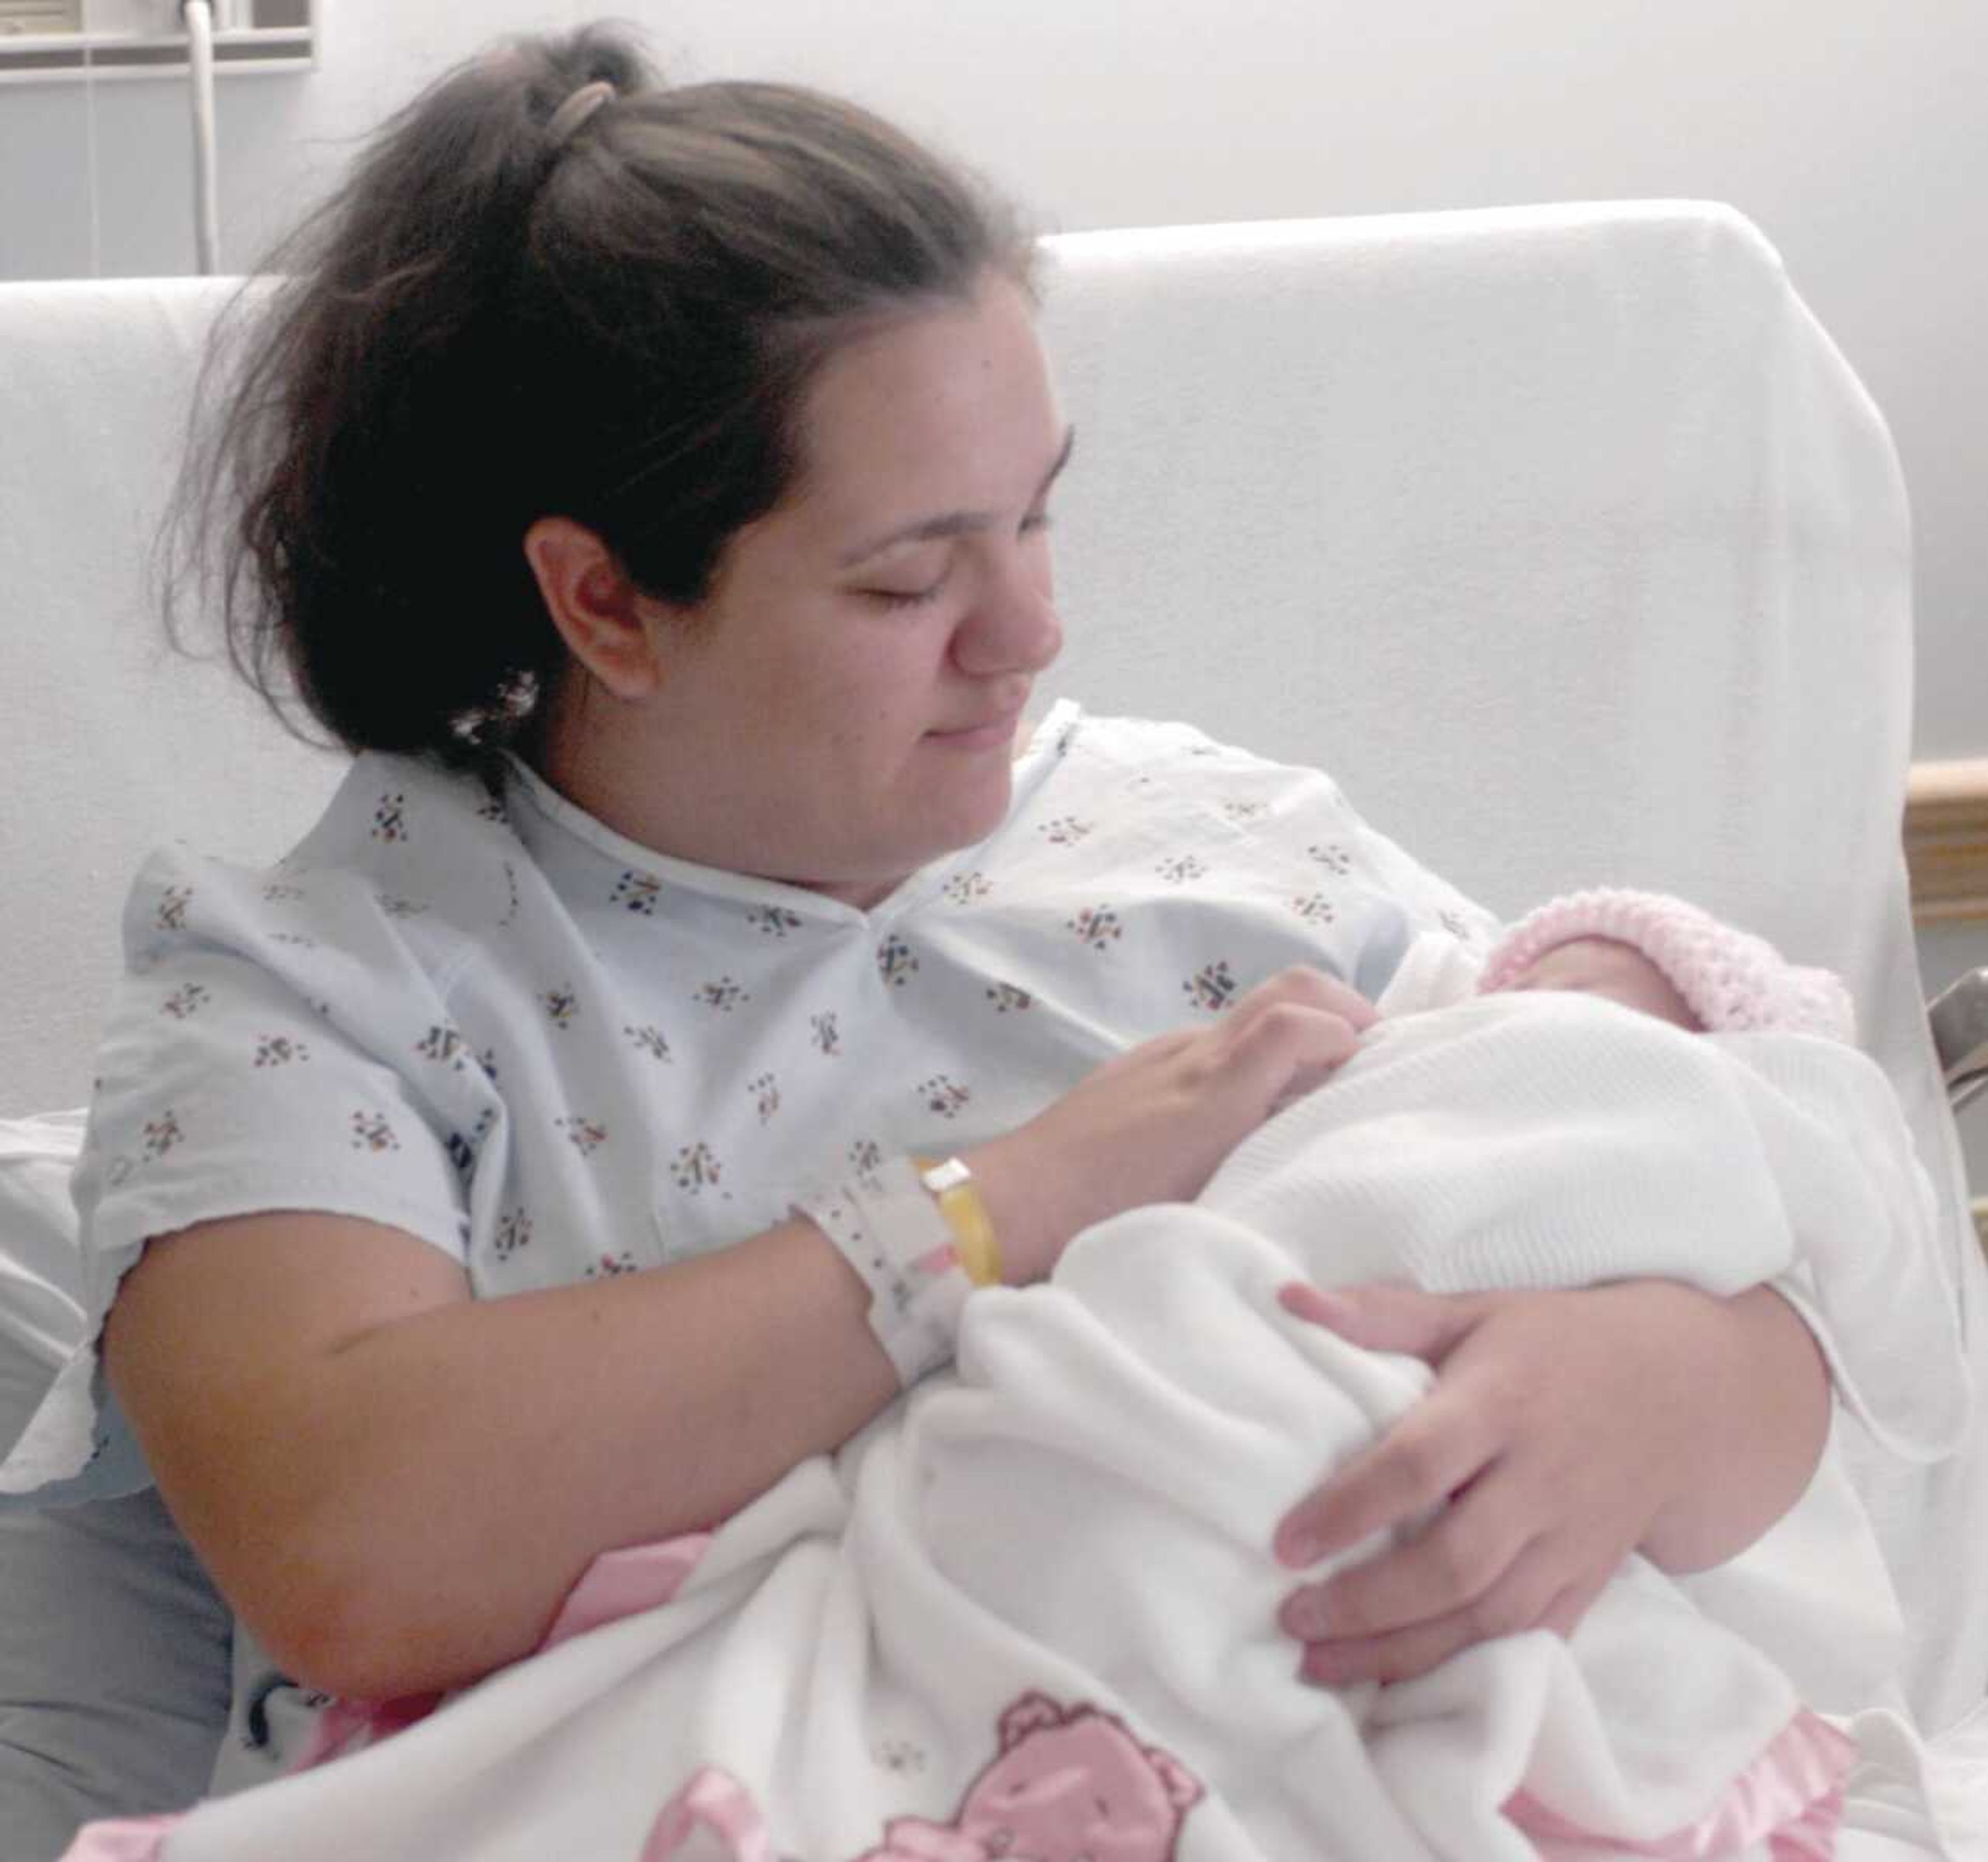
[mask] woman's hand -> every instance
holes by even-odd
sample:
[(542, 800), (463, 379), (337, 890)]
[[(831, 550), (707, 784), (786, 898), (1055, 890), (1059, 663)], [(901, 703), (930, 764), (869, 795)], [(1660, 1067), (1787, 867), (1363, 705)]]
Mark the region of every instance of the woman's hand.
[(1000, 1238), (1006, 1277), (1019, 1283), (1046, 1275), (1068, 1239), (1087, 1225), (1137, 1205), (1192, 1200), (1230, 1151), (1283, 1105), (1317, 1086), (1356, 1050), (1361, 1033), (1378, 1019), (1371, 1005), (1355, 991), (1317, 969), (1298, 965), (1279, 972), (1241, 997), (1210, 1026), (1178, 1030), (1144, 1043), (1104, 1064), (1027, 1124), (968, 1154)]
[(1829, 1385), (1820, 1355), (1801, 1320), (1768, 1288), (1724, 1301), (1670, 1282), (1645, 1280), (1577, 1291), (1441, 1296), (1378, 1286), (1326, 1293), (1301, 1283), (1284, 1289), (1285, 1308), (1362, 1346), (1422, 1357), (1437, 1370), (1436, 1384), (1385, 1436), (1296, 1505), (1280, 1524), (1273, 1547), (1282, 1562), (1300, 1568), (1389, 1528), (1409, 1529), (1378, 1555), (1290, 1593), (1279, 1620), (1304, 1648), (1300, 1672), (1320, 1684), (1409, 1678), (1478, 1641), (1539, 1627), (1569, 1634), (1625, 1556), (1639, 1547), (1666, 1570), (1697, 1569), (1742, 1550), (1800, 1495), (1827, 1438)]

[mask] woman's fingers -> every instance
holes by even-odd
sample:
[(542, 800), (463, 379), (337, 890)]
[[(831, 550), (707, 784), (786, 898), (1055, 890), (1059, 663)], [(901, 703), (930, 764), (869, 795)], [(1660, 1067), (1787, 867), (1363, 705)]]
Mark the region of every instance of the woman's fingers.
[[(1356, 1544), (1372, 1533), (1404, 1525), (1445, 1500), (1477, 1475), (1498, 1451), (1487, 1411), (1459, 1401), (1439, 1387), (1381, 1437), (1294, 1506), (1279, 1524), (1273, 1547), (1282, 1562), (1298, 1567)], [(1325, 1291), (1307, 1282), (1293, 1282), (1279, 1290), (1283, 1309), (1366, 1349), (1405, 1353), (1439, 1367), (1453, 1349), (1483, 1323), (1493, 1296), (1434, 1296), (1411, 1288), (1374, 1285)]]
[(1357, 991), (1318, 968), (1301, 965), (1286, 967), (1248, 991), (1234, 1003), (1227, 1019), (1230, 1027), (1246, 1024), (1255, 1016), (1275, 1006), (1292, 1006), (1314, 1009), (1336, 1015), (1357, 1032), (1364, 1032), (1380, 1019), (1377, 1010)]
[(1232, 1032), (1227, 1044), (1226, 1065), (1261, 1117), (1317, 1087), (1357, 1050), (1359, 1032), (1334, 1011), (1293, 1002), (1282, 1002), (1266, 1006), (1247, 1026)]
[(1491, 1590), (1452, 1613), (1374, 1637), (1306, 1644), (1298, 1668), (1301, 1678), (1321, 1685), (1345, 1685), (1363, 1681), (1399, 1681), (1419, 1676), (1467, 1647), (1494, 1637), (1543, 1627), (1564, 1636), (1571, 1633), (1597, 1593), (1557, 1584), (1530, 1557), (1516, 1563)]
[(1317, 1088), (1357, 1050), (1361, 1034), (1378, 1019), (1371, 1005), (1348, 986), (1316, 969), (1300, 966), (1281, 971), (1241, 998), (1219, 1027), (1210, 1031), (1213, 1071), (1242, 1084), (1263, 1116)]
[(1024, 1230), (1034, 1235), (1023, 1271), (1048, 1272), (1068, 1238), (1087, 1225), (1142, 1203), (1192, 1201), (1229, 1153), (1286, 1100), (1316, 1086), (1357, 1049), (1361, 1030), (1374, 1022), (1374, 1010), (1355, 992), (1319, 971), (1298, 967), (1280, 972), (1248, 992), (1226, 1014), (1154, 1039), (1106, 1061), (1017, 1131), (979, 1147), (979, 1162), (996, 1168), (997, 1145), (1005, 1156)]
[(1409, 1286), (1374, 1283), (1327, 1290), (1306, 1282), (1292, 1282), (1279, 1290), (1280, 1303), (1293, 1316), (1318, 1324), (1364, 1349), (1403, 1353), (1436, 1366), (1480, 1322), (1493, 1295), (1431, 1294)]
[(1383, 1530), (1405, 1525), (1445, 1501), (1482, 1471), (1496, 1451), (1496, 1438), (1459, 1406), (1443, 1402), (1439, 1390), (1422, 1400), (1378, 1441), (1357, 1455), (1286, 1514), (1274, 1533), (1273, 1551), (1281, 1563), (1297, 1569), (1351, 1546)]
[(1360, 1343), (1415, 1350), (1435, 1366), (1435, 1385), (1380, 1438), (1291, 1509), (1277, 1529), (1273, 1549), (1288, 1564), (1347, 1549), (1388, 1529), (1401, 1539), (1363, 1564), (1293, 1593), (1281, 1620), (1310, 1650), (1308, 1672), (1323, 1680), (1401, 1678), (1484, 1637), (1536, 1625), (1570, 1630), (1684, 1479), (1678, 1430), (1651, 1394), (1681, 1362), (1671, 1315), (1679, 1292), (1661, 1282), (1592, 1289), (1455, 1296), (1363, 1287), (1325, 1294), (1293, 1286), (1280, 1293), (1284, 1308)]
[(1421, 1622), (1468, 1613), (1496, 1594), (1520, 1560), (1536, 1555), (1537, 1531), (1532, 1522), (1502, 1501), (1496, 1483), (1467, 1489), (1421, 1533), (1362, 1563), (1344, 1568), (1323, 1582), (1300, 1587), (1289, 1596), (1278, 1619), (1287, 1632), (1308, 1643), (1382, 1637)]

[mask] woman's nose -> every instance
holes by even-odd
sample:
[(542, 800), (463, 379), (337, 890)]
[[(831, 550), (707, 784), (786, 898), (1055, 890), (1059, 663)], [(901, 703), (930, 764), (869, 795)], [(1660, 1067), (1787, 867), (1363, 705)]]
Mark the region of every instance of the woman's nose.
[(953, 643), (952, 656), (962, 671), (979, 675), (1022, 671), (1035, 673), (1056, 659), (1063, 644), (1063, 627), (1053, 602), (1053, 583), (1046, 554), (1033, 550), (990, 571), (979, 598), (961, 623)]

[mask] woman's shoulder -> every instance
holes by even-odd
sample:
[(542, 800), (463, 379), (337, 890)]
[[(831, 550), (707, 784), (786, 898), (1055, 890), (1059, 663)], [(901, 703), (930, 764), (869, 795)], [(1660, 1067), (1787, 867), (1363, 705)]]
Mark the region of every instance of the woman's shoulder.
[(357, 757), (316, 825), (277, 865), (299, 884), (307, 874), (334, 875), (370, 889), (377, 897), (456, 912), (473, 911), (502, 899), (502, 871), (526, 857), (511, 824), (507, 798), (512, 779), (504, 762), (458, 768), (419, 757), (367, 752)]
[(267, 864), (216, 857), (178, 841), (157, 848), (140, 868), (127, 901), (123, 928), (127, 967), (140, 972), (190, 939), (213, 947), (263, 952), (339, 948), (363, 958), (385, 938), (423, 950), (431, 963), (484, 923), (500, 921), (515, 894), (516, 866), (527, 857), (508, 825), (501, 782), (475, 772), (448, 769), (420, 759), (370, 752), (357, 757), (318, 820), (293, 848)]
[(495, 1113), (495, 1084), (457, 1025), (451, 996), (472, 957), (495, 945), (483, 921), (502, 915), (505, 863), (525, 858), (480, 782), (410, 759), (364, 755), (357, 759), (316, 823), (290, 853), (267, 866), (222, 860), (176, 844), (157, 850), (137, 876), (124, 914), (126, 974), (97, 1050), (88, 1145), (76, 1189), (104, 1245), (130, 1252), (144, 1236), (240, 1211), (299, 1206), (363, 1215), (455, 1248), (462, 1221), (456, 1178)]
[(127, 900), (122, 924), (125, 976), (97, 1051), (100, 1081), (170, 1075), (211, 1085), (240, 1059), (259, 1091), (279, 1068), (308, 1054), (315, 1074), (330, 1073), (334, 1053), (348, 1063), (421, 1074), (431, 1046), (457, 1047), (453, 1002), (465, 978), (495, 964), (525, 964), (529, 953), (512, 950), (521, 897), (536, 897), (526, 851), (507, 826), (501, 793), (476, 777), (401, 757), (368, 755), (358, 758), (316, 823), (286, 856), (265, 866), (218, 858), (177, 843), (157, 849), (140, 870)]
[(1142, 801), (1164, 809), (1182, 807), (1238, 826), (1296, 812), (1317, 821), (1329, 816), (1353, 821), (1353, 812), (1337, 784), (1317, 766), (1283, 762), (1218, 738), (1194, 723), (1182, 720), (1098, 714), (1072, 708), (1056, 742), (1060, 762), (1054, 782), (1043, 786), (1046, 800), (1088, 789), (1134, 806)]
[(1009, 867), (1046, 886), (1087, 891), (1122, 884), (1130, 897), (1148, 897), (1176, 920), (1184, 914), (1226, 926), (1251, 913), (1270, 921), (1301, 921), (1306, 936), (1338, 949), (1344, 974), (1378, 990), (1415, 929), (1437, 928), (1475, 946), (1486, 942), (1493, 928), (1489, 917), (1366, 823), (1333, 778), (1316, 766), (1285, 762), (1231, 743), (1182, 721), (1077, 714), (1052, 773), (1029, 795), (1000, 848)]
[(1249, 753), (1222, 742), (1193, 722), (1182, 719), (1094, 711), (1072, 705), (1053, 714), (1049, 723), (1060, 728), (1060, 740), (1091, 756), (1137, 765), (1201, 764), (1248, 758)]

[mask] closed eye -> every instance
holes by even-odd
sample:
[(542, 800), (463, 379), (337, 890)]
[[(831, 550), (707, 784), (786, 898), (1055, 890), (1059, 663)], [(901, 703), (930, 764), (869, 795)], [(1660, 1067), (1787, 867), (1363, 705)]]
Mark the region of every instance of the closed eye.
[[(867, 589), (860, 592), (888, 608), (908, 609), (929, 603), (940, 595), (951, 578), (951, 565), (932, 582), (917, 590)], [(1051, 514), (1045, 509), (1030, 512), (1018, 526), (1019, 535), (1026, 536), (1047, 532), (1052, 526)]]
[(943, 590), (949, 578), (949, 575), (942, 575), (938, 579), (923, 588), (914, 590), (898, 590), (878, 588), (860, 591), (871, 599), (888, 608), (906, 609), (927, 604), (935, 600)]

